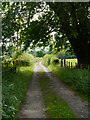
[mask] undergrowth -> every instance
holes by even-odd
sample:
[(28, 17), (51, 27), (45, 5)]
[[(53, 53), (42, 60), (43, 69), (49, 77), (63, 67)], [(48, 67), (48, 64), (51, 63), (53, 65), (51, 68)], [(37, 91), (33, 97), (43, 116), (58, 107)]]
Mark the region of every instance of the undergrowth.
[(32, 74), (33, 68), (35, 66), (31, 65), (33, 66), (25, 67), (21, 67), (19, 72), (18, 70), (18, 72), (13, 74), (14, 73), (7, 72), (9, 73), (4, 73), (3, 76), (3, 86), (2, 90), (3, 94), (2, 99), (4, 100), (2, 101), (3, 105), (2, 108), (3, 106), (3, 120), (7, 119), (12, 120), (16, 117), (17, 113), (19, 110), (21, 106), (22, 102), (23, 102), (26, 95), (26, 94), (30, 80), (30, 78)]
[(54, 93), (50, 88), (49, 84), (46, 77), (45, 78), (45, 73), (41, 72), (39, 74), (41, 87), (44, 99), (44, 102), (47, 110), (47, 114), (49, 118), (68, 118), (66, 119), (71, 118), (76, 118), (76, 117), (72, 111), (70, 109), (65, 101)]
[(90, 72), (89, 71), (84, 69), (85, 70), (75, 69), (64, 68), (66, 67), (63, 68), (59, 66), (61, 65), (52, 65), (54, 64), (48, 66), (48, 67), (51, 72), (60, 78), (60, 80), (61, 80), (69, 86), (74, 90), (85, 100), (90, 100), (90, 99), (89, 95), (88, 97), (90, 89), (88, 86), (90, 76)]

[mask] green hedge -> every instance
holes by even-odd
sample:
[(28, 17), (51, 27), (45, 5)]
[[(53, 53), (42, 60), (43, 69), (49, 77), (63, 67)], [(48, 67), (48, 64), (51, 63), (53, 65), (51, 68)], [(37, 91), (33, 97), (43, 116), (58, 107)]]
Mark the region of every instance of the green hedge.
[(32, 64), (31, 59), (32, 61), (33, 57), (31, 54), (22, 53), (22, 55), (18, 56), (19, 57), (15, 60), (16, 66), (28, 66)]
[(58, 64), (59, 63), (59, 59), (54, 55), (50, 54), (52, 55), (45, 55), (43, 58), (42, 62), (45, 66), (49, 66), (51, 64)]
[(50, 65), (50, 62), (53, 55), (52, 54), (50, 55), (45, 55), (43, 58), (42, 63), (46, 66)]
[(2, 61), (2, 71), (4, 72), (13, 71), (12, 67), (13, 69), (13, 62), (12, 58), (8, 58)]
[(32, 65), (32, 62), (31, 62), (33, 58), (34, 57), (30, 54), (23, 53), (18, 55), (17, 54), (17, 52), (15, 52), (12, 57), (13, 58), (7, 58), (2, 61), (2, 68), (3, 72), (10, 72), (8, 71), (12, 72), (16, 72), (17, 67), (24, 66), (28, 66)]
[(54, 56), (52, 56), (50, 62), (50, 64), (59, 64), (59, 59)]

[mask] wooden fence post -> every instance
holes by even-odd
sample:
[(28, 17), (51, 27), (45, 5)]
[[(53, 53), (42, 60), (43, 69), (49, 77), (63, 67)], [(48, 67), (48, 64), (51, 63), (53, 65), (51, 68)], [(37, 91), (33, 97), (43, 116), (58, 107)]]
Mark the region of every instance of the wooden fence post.
[(70, 61), (69, 63), (69, 69), (70, 67)]
[(77, 69), (77, 63), (75, 61), (75, 66)]
[(72, 61), (71, 63), (71, 69), (72, 67)]
[(90, 65), (88, 65), (88, 70), (90, 70)]
[(64, 58), (64, 67), (66, 67), (66, 60)]
[(68, 60), (67, 62), (67, 68), (68, 66)]
[(63, 59), (61, 59), (61, 67), (63, 67)]
[(82, 65), (81, 63), (80, 68), (82, 71)]

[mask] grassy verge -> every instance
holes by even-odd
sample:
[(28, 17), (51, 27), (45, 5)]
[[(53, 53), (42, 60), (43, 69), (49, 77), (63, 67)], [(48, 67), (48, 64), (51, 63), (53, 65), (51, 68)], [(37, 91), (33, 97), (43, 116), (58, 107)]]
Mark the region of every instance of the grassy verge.
[[(75, 67), (77, 62), (77, 59), (65, 59), (66, 61), (66, 66), (69, 66), (69, 61), (70, 63), (70, 67), (71, 65), (71, 61), (72, 63), (72, 67)], [(59, 59), (59, 63), (61, 64), (61, 59)], [(63, 67), (64, 65), (64, 58), (63, 60)]]
[(88, 100), (86, 101), (90, 100), (90, 97), (88, 96), (90, 89), (88, 86), (89, 81), (90, 73), (88, 70), (72, 69), (65, 68), (61, 68), (60, 65), (51, 65), (47, 67), (49, 68), (49, 70), (53, 73), (61, 79), (59, 80), (61, 80), (74, 90), (85, 100)]
[(47, 111), (47, 116), (50, 118), (76, 118), (76, 117), (72, 112), (65, 101), (55, 94), (51, 89), (47, 80), (47, 77), (45, 77), (45, 73), (44, 72), (40, 72), (39, 74), (41, 87), (44, 99), (44, 101)]
[[(0, 120), (1, 120), (2, 117), (2, 84), (0, 83)], [(0, 81), (1, 82), (1, 81)]]
[(27, 91), (30, 80), (30, 78), (32, 74), (34, 66), (33, 64), (32, 66), (26, 67), (21, 67), (19, 72), (18, 70), (18, 72), (14, 74), (8, 73), (4, 73), (3, 76), (3, 90), (2, 88), (3, 96), (3, 119), (7, 119), (12, 120), (16, 117), (17, 113), (19, 110), (23, 101), (24, 101), (26, 95), (26, 91)]

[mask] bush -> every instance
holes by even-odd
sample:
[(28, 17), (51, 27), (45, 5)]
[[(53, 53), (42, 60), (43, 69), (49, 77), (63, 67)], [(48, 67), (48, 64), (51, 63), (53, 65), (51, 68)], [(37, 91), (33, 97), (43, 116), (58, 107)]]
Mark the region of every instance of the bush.
[(50, 63), (53, 64), (58, 64), (59, 63), (59, 59), (53, 56), (51, 59)]
[(22, 53), (22, 55), (18, 56), (18, 57), (15, 61), (16, 66), (28, 66), (32, 64), (31, 61), (33, 58), (34, 57), (30, 54)]
[(36, 51), (35, 56), (38, 57), (43, 57), (45, 55), (43, 51), (39, 50), (41, 51)]
[(42, 63), (46, 66), (50, 65), (50, 61), (53, 55), (52, 54), (50, 55), (45, 55), (43, 58)]
[(22, 56), (22, 51), (19, 49), (13, 53), (12, 57), (14, 60), (17, 59), (21, 54)]
[(12, 71), (13, 65), (13, 63), (12, 58), (7, 58), (7, 59), (2, 61), (2, 68), (3, 72)]
[(13, 58), (7, 58), (2, 61), (2, 68), (3, 72), (7, 72), (11, 71), (12, 72), (16, 72), (17, 67), (20, 66), (18, 67), (23, 66), (27, 66), (32, 65), (31, 59), (32, 61), (33, 57), (31, 54), (22, 53), (14, 52), (13, 56), (11, 57)]

